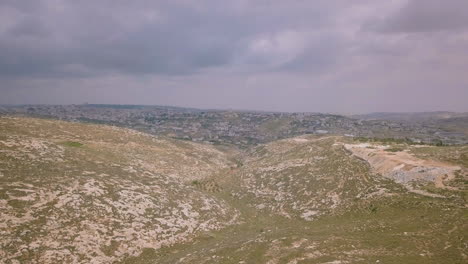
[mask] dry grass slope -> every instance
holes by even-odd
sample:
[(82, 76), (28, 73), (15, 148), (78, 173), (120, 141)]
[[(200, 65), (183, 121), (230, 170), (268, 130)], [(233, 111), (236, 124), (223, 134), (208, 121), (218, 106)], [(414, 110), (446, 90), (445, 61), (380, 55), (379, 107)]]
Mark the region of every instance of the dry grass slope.
[(277, 141), (242, 151), (152, 136), (130, 130), (106, 126), (80, 124), (40, 119), (2, 117), (0, 121), (0, 260), (6, 263), (221, 263), (322, 263), (426, 263), (443, 264), (464, 263), (468, 260), (467, 167), (468, 148), (464, 146), (439, 147), (435, 146), (411, 146), (404, 143), (377, 143), (363, 145), (353, 139), (334, 136), (319, 137), (310, 135)]
[(199, 191), (188, 183), (195, 179), (203, 178), (223, 168), (231, 166), (230, 162), (224, 154), (212, 147), (150, 136), (130, 130), (105, 126), (89, 125), (38, 119), (5, 117), (0, 119), (0, 256), (2, 262), (12, 263), (19, 261), (34, 263), (108, 263), (141, 253), (144, 248), (157, 248), (190, 239), (195, 233), (218, 229), (236, 222), (237, 212), (225, 203)]

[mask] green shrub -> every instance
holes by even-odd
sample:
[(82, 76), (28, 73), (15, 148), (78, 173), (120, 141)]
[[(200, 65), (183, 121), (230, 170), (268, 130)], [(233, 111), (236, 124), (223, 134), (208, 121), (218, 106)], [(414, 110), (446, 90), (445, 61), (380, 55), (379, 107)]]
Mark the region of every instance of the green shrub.
[(83, 146), (83, 144), (78, 142), (71, 141), (68, 141), (61, 143), (66, 146), (73, 147), (79, 147)]
[(394, 148), (389, 148), (385, 149), (385, 151), (392, 152), (397, 152), (404, 151), (404, 150), (403, 148), (393, 147)]

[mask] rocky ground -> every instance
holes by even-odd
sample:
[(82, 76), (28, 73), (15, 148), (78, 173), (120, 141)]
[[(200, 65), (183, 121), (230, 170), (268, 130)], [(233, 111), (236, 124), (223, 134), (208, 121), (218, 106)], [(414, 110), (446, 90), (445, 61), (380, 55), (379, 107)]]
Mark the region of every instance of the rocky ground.
[(335, 263), (464, 263), (468, 260), (467, 223), (468, 148), (464, 145), (456, 146), (411, 145), (406, 142), (372, 141), (333, 135), (306, 135), (253, 146), (243, 151), (231, 146), (216, 146), (152, 135), (117, 127), (32, 118), (5, 116), (0, 118), (0, 263)]
[(364, 143), (359, 144), (345, 144), (344, 147), (358, 157), (368, 162), (372, 169), (384, 176), (392, 179), (396, 182), (404, 185), (411, 191), (430, 196), (435, 196), (436, 194), (427, 193), (421, 190), (415, 190), (410, 183), (419, 182), (430, 182), (434, 183), (435, 187), (445, 189), (459, 190), (458, 188), (447, 186), (443, 182), (455, 179), (456, 173), (467, 173), (462, 171), (462, 167), (445, 162), (418, 158), (410, 153), (411, 148), (404, 149), (387, 145)]
[(156, 248), (191, 239), (196, 233), (218, 229), (238, 222), (238, 212), (223, 201), (214, 198), (200, 191), (191, 184), (193, 180), (202, 178), (231, 164), (225, 154), (209, 146), (154, 137), (130, 130), (103, 126), (73, 124), (64, 122), (21, 118), (0, 118), (0, 259), (7, 263), (26, 261), (45, 263), (108, 263), (141, 253), (144, 248)]

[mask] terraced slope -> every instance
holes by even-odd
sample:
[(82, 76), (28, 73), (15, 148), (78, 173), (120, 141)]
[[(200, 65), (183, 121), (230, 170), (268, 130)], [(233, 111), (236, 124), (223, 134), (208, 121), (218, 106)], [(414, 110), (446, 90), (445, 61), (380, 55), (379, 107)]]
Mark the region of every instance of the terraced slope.
[(202, 178), (231, 164), (226, 155), (209, 146), (154, 137), (130, 130), (105, 126), (87, 125), (27, 118), (0, 118), (0, 262), (16, 263), (12, 260), (27, 260), (33, 263), (110, 263), (128, 256), (141, 254), (143, 248), (157, 248), (189, 239), (198, 232), (218, 229), (236, 222), (238, 213), (224, 202), (201, 192), (190, 184), (192, 180)]

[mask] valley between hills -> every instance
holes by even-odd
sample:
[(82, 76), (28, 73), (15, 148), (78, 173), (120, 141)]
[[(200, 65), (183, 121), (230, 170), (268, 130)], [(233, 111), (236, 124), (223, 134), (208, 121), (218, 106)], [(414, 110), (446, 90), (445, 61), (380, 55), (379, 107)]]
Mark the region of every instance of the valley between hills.
[[(198, 142), (113, 125), (65, 121), (47, 117), (33, 117), (8, 113), (0, 116), (0, 263), (245, 263), (309, 263), (336, 264), (359, 263), (466, 263), (468, 259), (468, 145), (433, 142), (414, 142), (397, 138), (356, 137), (332, 131), (269, 138), (263, 142), (232, 144), (233, 136), (221, 144)], [(281, 122), (292, 123), (283, 120), (261, 128), (282, 133)]]

